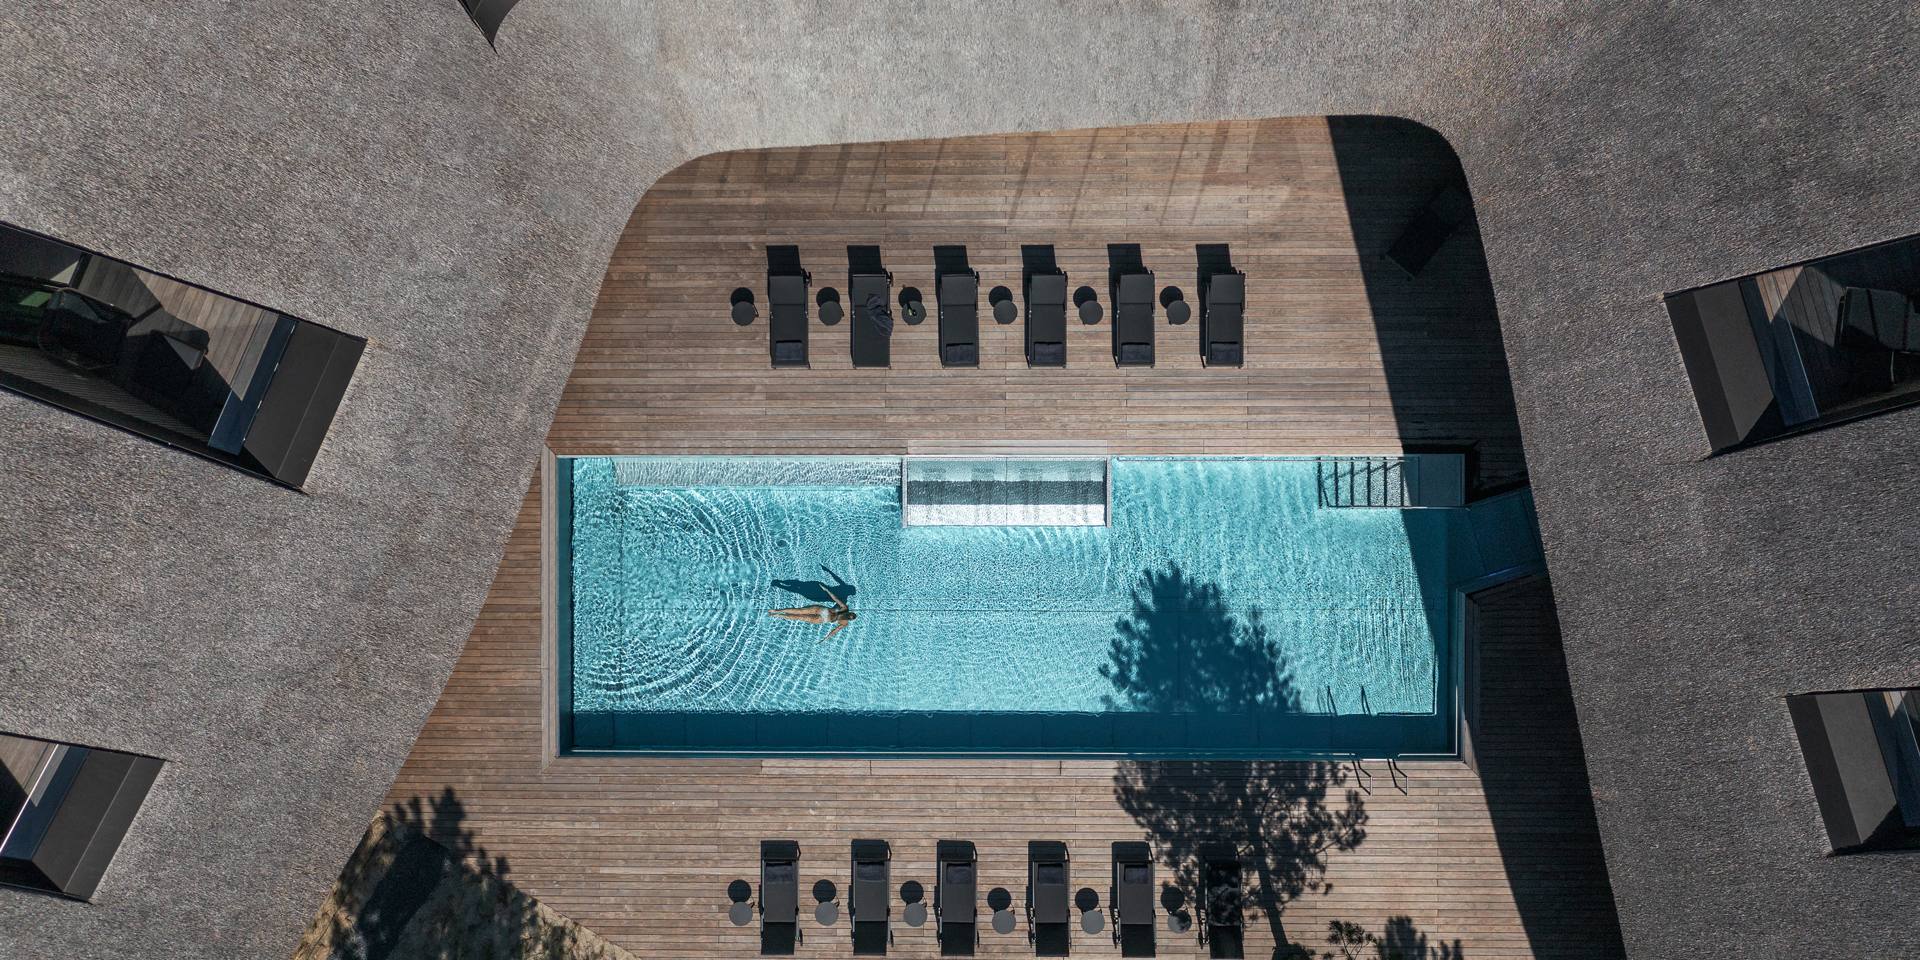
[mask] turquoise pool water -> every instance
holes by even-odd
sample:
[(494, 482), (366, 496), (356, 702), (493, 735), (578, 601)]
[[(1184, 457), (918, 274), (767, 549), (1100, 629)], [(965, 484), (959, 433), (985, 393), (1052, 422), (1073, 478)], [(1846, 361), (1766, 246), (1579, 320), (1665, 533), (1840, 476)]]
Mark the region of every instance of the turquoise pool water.
[[(571, 643), (567, 666), (574, 747), (624, 749), (993, 751), (1154, 753), (1445, 752), (1450, 741), (1451, 675), (1445, 634), (1449, 551), (1471, 537), (1464, 511), (1321, 508), (1313, 461), (1277, 459), (1112, 459), (1110, 526), (904, 526), (897, 458), (782, 460), (582, 458), (571, 462)], [(828, 640), (828, 627), (773, 619), (767, 610), (825, 602), (829, 588), (846, 598), (859, 618)]]

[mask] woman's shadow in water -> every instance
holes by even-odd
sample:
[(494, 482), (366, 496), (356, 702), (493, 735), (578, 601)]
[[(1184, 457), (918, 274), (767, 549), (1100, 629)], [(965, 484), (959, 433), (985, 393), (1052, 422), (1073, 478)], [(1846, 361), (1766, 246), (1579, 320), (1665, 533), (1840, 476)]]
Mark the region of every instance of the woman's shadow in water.
[(849, 603), (859, 589), (846, 582), (836, 573), (822, 564), (820, 568), (833, 578), (834, 582), (830, 584), (815, 580), (775, 579), (771, 581), (772, 586), (797, 595), (817, 604), (833, 605), (835, 595), (841, 600)]

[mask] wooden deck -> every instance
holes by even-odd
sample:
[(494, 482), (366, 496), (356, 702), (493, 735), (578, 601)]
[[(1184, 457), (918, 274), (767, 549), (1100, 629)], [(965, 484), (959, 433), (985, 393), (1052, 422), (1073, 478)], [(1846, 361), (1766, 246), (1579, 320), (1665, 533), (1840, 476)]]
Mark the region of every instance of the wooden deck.
[[(1466, 232), (1450, 241), (1416, 282), (1388, 274), (1378, 256), (1456, 168), (1437, 142), (1380, 133), (1382, 163), (1360, 184), (1342, 176), (1327, 121), (1304, 119), (1186, 125), (730, 153), (695, 161), (661, 179), (640, 203), (618, 248), (548, 442), (556, 453), (902, 453), (966, 443), (1096, 441), (1112, 453), (1393, 453), (1405, 442), (1478, 440), (1484, 476), (1506, 476), (1523, 469), (1508, 377), (1478, 237)], [(1156, 367), (1117, 369), (1112, 362), (1110, 324), (1069, 323), (1067, 369), (1029, 369), (1024, 362), (1024, 322), (996, 325), (985, 302), (992, 287), (1006, 285), (1020, 302), (1022, 244), (1051, 244), (1073, 287), (1092, 286), (1108, 310), (1108, 243), (1138, 243), (1159, 287), (1177, 286), (1195, 303), (1196, 244), (1230, 243), (1234, 265), (1248, 274), (1245, 368), (1202, 368), (1196, 322), (1157, 325)], [(981, 278), (981, 361), (978, 369), (945, 369), (939, 365), (937, 322), (896, 326), (890, 370), (852, 368), (847, 321), (811, 325), (811, 369), (771, 369), (765, 318), (766, 244), (797, 244), (818, 289), (848, 289), (847, 245), (879, 244), (897, 292), (911, 285), (933, 300), (933, 245), (962, 243)], [(729, 292), (740, 285), (754, 289), (764, 318), (745, 328), (731, 324)]]
[[(1490, 299), (1475, 237), (1452, 240), (1421, 281), (1388, 291), (1368, 263), (1444, 177), (1397, 133), (1380, 135), (1393, 156), (1374, 183), (1344, 182), (1325, 120), (1292, 120), (738, 153), (702, 160), (672, 174), (647, 194), (620, 246), (549, 441), (558, 454), (724, 453), (893, 453), (999, 444), (1148, 453), (1389, 453), (1407, 442), (1480, 440), (1483, 476), (1523, 469)], [(1176, 862), (1207, 838), (1259, 843), (1271, 894), (1249, 918), (1247, 957), (1269, 957), (1279, 936), (1322, 947), (1328, 919), (1356, 921), (1430, 957), (1616, 957), (1620, 952), (1547, 585), (1508, 588), (1483, 615), (1478, 763), (1408, 763), (1409, 783), (1373, 764), (1369, 794), (1348, 767), (1312, 764), (1144, 764), (1079, 761), (560, 758), (543, 767), (540, 739), (539, 492), (535, 482), (468, 646), (389, 797), (438, 809), (438, 830), (476, 858), (501, 858), (511, 883), (637, 955), (653, 958), (753, 956), (756, 929), (727, 924), (727, 881), (754, 876), (759, 839), (799, 839), (804, 883), (830, 877), (845, 891), (851, 838), (891, 839), (895, 880), (931, 884), (935, 840), (973, 839), (981, 851), (981, 886), (1022, 894), (1027, 840), (1067, 840), (1073, 851), (1072, 883), (1106, 893), (1110, 843), (1145, 838)], [(1160, 364), (1151, 370), (1113, 368), (1105, 324), (1072, 331), (1067, 370), (1027, 370), (1021, 358), (1021, 326), (984, 323), (980, 370), (941, 370), (934, 356), (934, 324), (899, 328), (892, 370), (853, 370), (844, 326), (814, 328), (812, 370), (769, 370), (764, 322), (738, 329), (727, 318), (728, 290), (745, 283), (764, 295), (764, 243), (798, 243), (816, 284), (845, 288), (845, 244), (881, 242), (897, 283), (931, 291), (931, 244), (965, 242), (984, 286), (1018, 286), (1019, 244), (1052, 242), (1072, 280), (1105, 291), (1105, 243), (1138, 242), (1162, 283), (1192, 291), (1193, 244), (1229, 242), (1249, 281), (1247, 368), (1201, 369), (1192, 326), (1160, 326)], [(846, 921), (831, 929), (808, 925), (802, 957), (850, 954)], [(892, 955), (937, 956), (931, 927), (900, 927)], [(1024, 935), (985, 932), (980, 956), (1032, 956)], [(1339, 813), (1361, 816), (1364, 836), (1348, 850), (1320, 848), (1341, 832)], [(1193, 938), (1161, 929), (1161, 956), (1206, 955)], [(1075, 954), (1118, 956), (1108, 937), (1074, 933)]]

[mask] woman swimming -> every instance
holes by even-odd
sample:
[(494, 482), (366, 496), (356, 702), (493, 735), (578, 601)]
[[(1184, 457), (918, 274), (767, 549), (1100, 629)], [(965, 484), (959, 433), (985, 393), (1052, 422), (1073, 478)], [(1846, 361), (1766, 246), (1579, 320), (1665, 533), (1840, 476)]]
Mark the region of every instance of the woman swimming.
[(823, 587), (836, 604), (834, 608), (818, 605), (794, 608), (769, 610), (770, 615), (798, 622), (821, 624), (834, 623), (834, 628), (827, 636), (818, 641), (816, 645), (830, 639), (848, 624), (857, 618), (857, 614), (850, 610), (846, 603), (829, 589)]

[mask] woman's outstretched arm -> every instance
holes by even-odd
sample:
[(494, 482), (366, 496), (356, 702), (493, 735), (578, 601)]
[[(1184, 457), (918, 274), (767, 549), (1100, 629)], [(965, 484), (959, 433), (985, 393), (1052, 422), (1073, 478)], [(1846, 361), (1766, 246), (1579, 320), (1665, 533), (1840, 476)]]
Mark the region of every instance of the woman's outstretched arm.
[(816, 645), (822, 644), (829, 640), (848, 624), (843, 620), (832, 629), (827, 636), (818, 641)]

